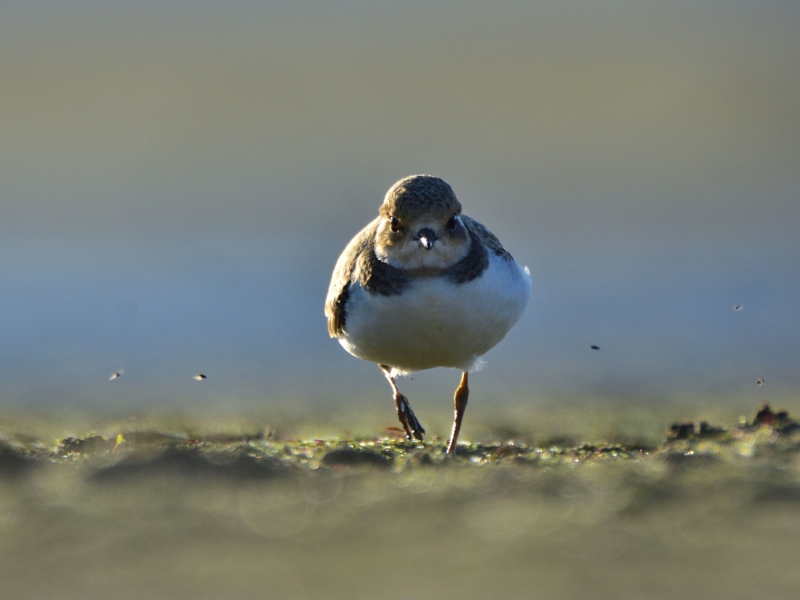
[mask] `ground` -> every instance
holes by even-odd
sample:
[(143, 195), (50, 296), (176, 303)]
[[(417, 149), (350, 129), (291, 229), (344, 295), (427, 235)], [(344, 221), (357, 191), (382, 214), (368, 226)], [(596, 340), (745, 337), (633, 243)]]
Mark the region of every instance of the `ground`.
[(391, 427), (370, 437), (349, 433), (317, 438), (292, 435), (292, 428), (214, 426), (211, 422), (189, 426), (169, 418), (110, 421), (91, 431), (62, 437), (58, 421), (0, 420), (0, 576), (4, 598), (192, 598), (516, 598), (795, 598), (800, 588), (796, 546), (800, 528), (800, 428), (787, 413), (763, 407), (734, 423), (665, 422), (656, 438), (650, 430), (637, 439), (629, 427), (618, 439), (578, 439), (563, 426), (533, 440), (516, 422), (487, 424), (480, 440), (460, 445), (456, 460), (445, 458), (443, 439), (409, 444)]

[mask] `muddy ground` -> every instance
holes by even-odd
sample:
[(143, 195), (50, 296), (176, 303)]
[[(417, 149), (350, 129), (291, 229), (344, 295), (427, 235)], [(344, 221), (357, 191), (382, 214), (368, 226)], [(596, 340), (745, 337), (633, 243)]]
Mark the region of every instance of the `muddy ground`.
[(376, 436), (293, 437), (292, 428), (274, 429), (261, 423), (215, 430), (214, 423), (188, 426), (169, 419), (123, 420), (64, 437), (58, 423), (7, 419), (0, 424), (0, 596), (4, 599), (51, 598), (67, 599), (412, 598), (798, 598), (800, 592), (800, 427), (786, 412), (763, 408), (733, 423), (665, 422), (636, 439), (629, 428), (617, 438), (583, 439), (574, 435), (527, 436), (515, 422), (490, 424), (479, 441), (462, 443), (455, 460), (444, 457), (444, 439), (408, 444), (394, 428), (379, 430)]

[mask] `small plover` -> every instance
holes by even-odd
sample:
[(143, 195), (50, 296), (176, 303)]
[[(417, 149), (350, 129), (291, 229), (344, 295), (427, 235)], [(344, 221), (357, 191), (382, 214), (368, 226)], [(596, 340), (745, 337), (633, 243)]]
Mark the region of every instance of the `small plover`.
[(398, 416), (408, 439), (422, 440), (425, 432), (396, 383), (397, 376), (438, 367), (454, 368), (462, 371), (461, 381), (455, 393), (455, 416), (446, 452), (454, 453), (469, 395), (468, 374), (482, 366), (481, 356), (498, 343), (522, 316), (530, 295), (531, 281), (529, 271), (518, 264), (500, 242), (486, 227), (462, 213), (462, 207), (450, 186), (440, 178), (427, 175), (414, 175), (400, 180), (389, 189), (380, 208), (380, 214), (352, 239), (339, 258), (333, 272), (325, 306), (329, 334), (351, 354), (366, 361), (377, 363), (391, 385)]

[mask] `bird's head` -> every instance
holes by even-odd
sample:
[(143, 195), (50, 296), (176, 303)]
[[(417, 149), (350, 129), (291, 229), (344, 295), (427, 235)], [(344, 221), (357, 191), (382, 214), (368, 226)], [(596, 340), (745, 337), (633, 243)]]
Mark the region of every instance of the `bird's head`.
[(378, 258), (395, 267), (408, 270), (435, 270), (447, 268), (462, 259), (468, 253), (471, 241), (468, 233), (460, 217), (462, 208), (451, 187), (442, 179), (427, 175), (414, 175), (400, 180), (390, 188), (380, 209), (381, 219), (376, 233), (375, 250)]

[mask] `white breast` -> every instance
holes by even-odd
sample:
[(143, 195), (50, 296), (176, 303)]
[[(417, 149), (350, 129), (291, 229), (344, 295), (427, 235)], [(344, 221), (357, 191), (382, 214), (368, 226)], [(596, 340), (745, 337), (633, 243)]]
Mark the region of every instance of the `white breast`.
[(392, 296), (372, 295), (356, 283), (351, 287), (346, 309), (346, 334), (339, 339), (343, 347), (354, 356), (368, 361), (391, 366), (400, 374), (437, 367), (448, 367), (470, 370), (479, 365), (479, 357), (498, 343), (521, 317), (530, 296), (531, 282), (529, 274), (516, 263), (491, 254), (489, 265), (479, 278), (466, 283), (457, 284), (445, 278), (435, 277), (418, 278), (400, 294)]

